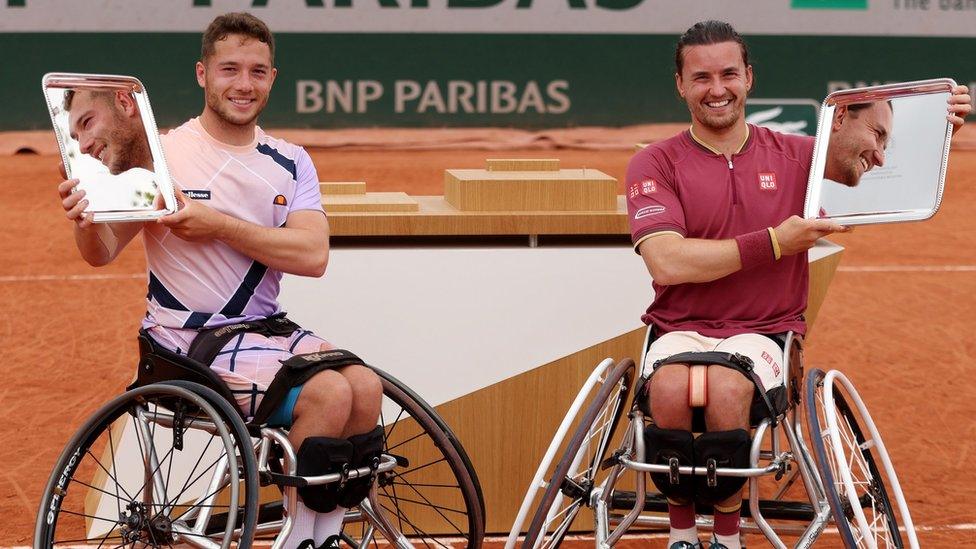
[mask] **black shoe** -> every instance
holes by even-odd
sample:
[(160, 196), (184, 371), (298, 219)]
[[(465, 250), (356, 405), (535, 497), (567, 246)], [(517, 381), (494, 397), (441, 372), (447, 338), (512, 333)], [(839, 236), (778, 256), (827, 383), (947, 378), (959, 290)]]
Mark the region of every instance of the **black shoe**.
[(314, 540), (310, 539), (306, 539), (299, 543), (296, 549), (316, 549), (314, 542)]
[(699, 542), (693, 544), (685, 541), (679, 541), (670, 545), (668, 549), (702, 549), (702, 544)]
[(713, 537), (709, 544), (709, 549), (728, 549), (728, 547), (723, 544), (716, 541)]

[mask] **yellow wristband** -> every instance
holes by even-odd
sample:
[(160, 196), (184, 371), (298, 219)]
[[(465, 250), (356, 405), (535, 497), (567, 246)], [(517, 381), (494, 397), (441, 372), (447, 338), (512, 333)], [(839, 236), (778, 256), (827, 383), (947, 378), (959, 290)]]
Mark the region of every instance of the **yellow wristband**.
[(768, 227), (767, 229), (769, 233), (774, 253), (775, 260), (779, 260), (782, 256), (781, 251), (775, 231), (772, 227)]

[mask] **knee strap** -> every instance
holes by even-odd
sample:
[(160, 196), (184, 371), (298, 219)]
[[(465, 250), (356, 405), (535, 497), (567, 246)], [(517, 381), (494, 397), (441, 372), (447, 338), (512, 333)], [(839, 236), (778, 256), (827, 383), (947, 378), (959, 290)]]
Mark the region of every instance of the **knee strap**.
[(690, 431), (662, 429), (650, 424), (645, 429), (644, 435), (645, 439), (646, 461), (651, 464), (668, 465), (674, 469), (669, 473), (654, 473), (650, 475), (652, 480), (660, 492), (677, 503), (686, 503), (694, 500), (695, 484), (691, 475), (679, 475), (676, 468), (680, 466), (690, 466), (694, 464), (694, 437)]
[[(296, 472), (299, 476), (306, 477), (318, 476), (341, 472), (350, 462), (353, 452), (352, 445), (348, 440), (325, 437), (308, 437), (303, 442), (297, 454)], [(305, 486), (297, 489), (304, 503), (308, 508), (320, 513), (333, 512), (339, 503), (340, 482), (323, 485)]]
[(314, 375), (322, 371), (354, 364), (364, 364), (359, 357), (347, 350), (336, 349), (325, 351), (295, 355), (281, 362), (282, 366), (278, 371), (269, 386), (250, 424), (259, 426), (265, 424), (269, 418), (292, 388), (303, 384)]
[(384, 430), (383, 426), (378, 426), (370, 432), (350, 437), (349, 441), (352, 447), (352, 457), (350, 463), (350, 469), (368, 466), (374, 471), (370, 476), (350, 479), (340, 491), (339, 498), (340, 505), (349, 508), (357, 505), (368, 496), (376, 475), (375, 471), (379, 465), (384, 443)]
[(705, 469), (710, 473), (705, 476), (696, 476), (695, 481), (696, 501), (713, 504), (724, 500), (737, 493), (741, 490), (747, 479), (743, 477), (718, 476), (712, 473), (716, 468), (749, 468), (749, 456), (752, 442), (749, 433), (743, 429), (702, 433), (694, 442), (694, 465)]
[[(686, 364), (690, 366), (689, 379), (689, 406), (705, 406), (707, 402), (707, 382), (698, 382), (697, 377), (708, 379), (704, 369), (695, 371), (695, 366), (719, 366), (729, 368), (739, 372), (753, 383), (758, 394), (766, 407), (772, 426), (776, 426), (776, 410), (769, 398), (761, 379), (754, 371), (754, 363), (750, 358), (742, 354), (713, 351), (707, 352), (685, 352), (676, 354), (657, 361), (653, 367), (656, 371), (660, 366), (671, 364)], [(697, 401), (703, 404), (693, 404)], [(703, 397), (698, 395), (703, 393)]]

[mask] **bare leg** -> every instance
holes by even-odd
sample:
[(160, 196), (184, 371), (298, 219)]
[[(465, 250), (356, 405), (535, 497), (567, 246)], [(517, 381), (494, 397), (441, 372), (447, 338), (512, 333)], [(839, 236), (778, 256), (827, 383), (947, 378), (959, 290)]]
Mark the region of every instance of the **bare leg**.
[[(706, 422), (709, 431), (725, 431), (739, 429), (750, 430), (749, 416), (754, 390), (754, 384), (739, 372), (723, 367), (713, 366), (708, 368), (708, 405), (705, 410)], [(715, 505), (715, 529), (716, 539), (728, 548), (739, 548), (739, 520), (742, 496), (741, 491)]]

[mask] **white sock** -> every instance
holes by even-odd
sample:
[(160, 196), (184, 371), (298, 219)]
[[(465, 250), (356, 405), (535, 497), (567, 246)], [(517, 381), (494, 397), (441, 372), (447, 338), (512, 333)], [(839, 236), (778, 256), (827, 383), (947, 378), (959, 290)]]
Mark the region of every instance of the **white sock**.
[(695, 544), (699, 542), (697, 526), (685, 529), (681, 529), (671, 528), (669, 536), (668, 546), (681, 541)]
[[(316, 513), (306, 507), (300, 497), (297, 498), (295, 515), (292, 521), (292, 528), (288, 538), (284, 546), (287, 549), (293, 549), (299, 546), (302, 541), (314, 539), (314, 532)], [(288, 500), (286, 495), (283, 502), (287, 511)]]
[(343, 519), (346, 508), (339, 505), (334, 511), (327, 513), (320, 513), (316, 514), (314, 524), (314, 540), (316, 547), (320, 547), (328, 537), (339, 534), (342, 530)]
[(721, 535), (715, 534), (713, 537), (714, 540), (730, 549), (741, 549), (741, 542), (740, 535), (741, 534), (737, 533), (733, 535)]

